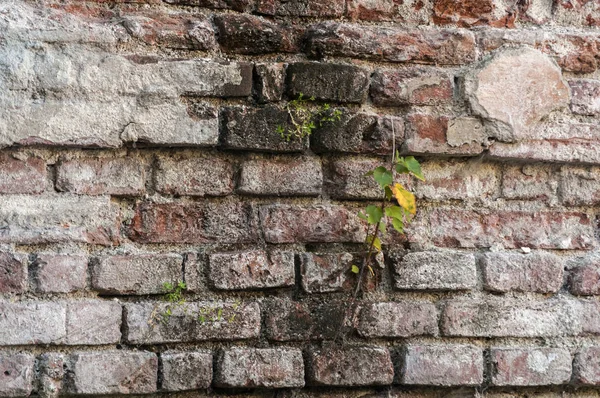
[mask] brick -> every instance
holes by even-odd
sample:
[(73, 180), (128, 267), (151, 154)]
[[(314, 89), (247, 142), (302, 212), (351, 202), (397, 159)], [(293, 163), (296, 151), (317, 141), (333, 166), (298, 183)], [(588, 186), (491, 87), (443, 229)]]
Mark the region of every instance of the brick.
[(319, 293), (332, 292), (350, 289), (354, 279), (351, 269), (351, 265), (359, 260), (351, 253), (307, 253), (300, 254), (300, 263), (301, 281), (303, 289), (308, 293)]
[(43, 293), (68, 293), (86, 289), (87, 284), (87, 276), (88, 260), (85, 255), (69, 254), (56, 254), (47, 253), (43, 254), (38, 254), (33, 265), (33, 272), (35, 291)]
[(349, 0), (347, 3), (347, 13), (350, 18), (354, 20), (377, 21), (401, 21), (410, 24), (428, 24), (432, 6), (430, 2), (425, 2), (417, 0), (408, 0), (400, 2), (393, 0), (380, 0), (376, 1), (366, 0)]
[(326, 190), (329, 196), (335, 199), (342, 199), (359, 200), (363, 199), (376, 200), (380, 199), (382, 195), (381, 189), (372, 176), (366, 174), (379, 166), (383, 166), (387, 163), (379, 158), (358, 158), (352, 157), (332, 160), (327, 166), (326, 170), (325, 183)]
[(249, 11), (253, 8), (254, 4), (254, 0), (162, 0), (170, 4), (182, 5), (186, 5), (209, 8), (214, 9), (231, 9), (236, 11), (245, 12)]
[(563, 204), (570, 206), (592, 205), (596, 205), (600, 203), (600, 168), (596, 167), (590, 168), (575, 168), (566, 166), (561, 168), (561, 176), (559, 188)]
[(192, 292), (197, 292), (205, 289), (204, 274), (206, 258), (203, 254), (203, 252), (189, 252), (184, 255), (183, 269), (184, 273), (184, 280), (186, 284), (186, 290)]
[(163, 284), (167, 282), (174, 284), (183, 280), (182, 270), (183, 258), (177, 254), (147, 254), (143, 255), (103, 256), (96, 259), (92, 262), (91, 273), (91, 284), (93, 289), (103, 294), (135, 294), (139, 295), (164, 293)]
[(223, 128), (222, 145), (227, 149), (257, 151), (280, 152), (300, 152), (308, 149), (308, 139), (288, 141), (277, 132), (278, 127), (289, 128), (291, 125), (287, 111), (283, 110), (272, 105), (261, 108), (237, 107), (225, 107), (222, 112)]
[(436, 105), (447, 104), (451, 102), (453, 97), (453, 84), (451, 78), (446, 74), (427, 69), (420, 68), (418, 69), (408, 69), (397, 71), (378, 70), (373, 74), (370, 91), (370, 95), (374, 104), (382, 106), (421, 105)]
[(568, 384), (571, 378), (571, 369), (572, 359), (568, 350), (559, 348), (494, 348), (491, 350), (492, 372), (492, 384), (499, 386), (532, 386)]
[(211, 351), (205, 350), (199, 350), (191, 352), (171, 351), (166, 351), (160, 354), (161, 367), (162, 371), (162, 389), (166, 391), (181, 391), (203, 389), (211, 387), (213, 368), (213, 356)]
[(250, 251), (210, 254), (209, 259), (209, 266), (208, 277), (209, 281), (216, 289), (231, 290), (257, 289), (292, 286), (295, 282), (294, 257), (294, 252), (272, 252), (268, 253), (262, 250), (250, 250)]
[(412, 301), (403, 301), (401, 302), (387, 302), (369, 303), (361, 307), (358, 323), (357, 330), (362, 337), (371, 338), (384, 337), (388, 338), (407, 337), (425, 335), (437, 336), (438, 332), (438, 311), (433, 303)]
[(581, 334), (591, 334), (595, 335), (600, 334), (600, 303), (592, 299), (587, 300), (580, 300), (574, 303), (575, 310), (579, 313), (579, 319), (581, 323)]
[(0, 312), (2, 316), (0, 319), (0, 345), (56, 344), (58, 344), (63, 341), (66, 335), (66, 307), (61, 303), (24, 301), (26, 302), (16, 302), (0, 301)]
[(500, 178), (497, 166), (490, 164), (482, 164), (478, 162), (455, 162), (449, 161), (441, 162), (426, 162), (422, 164), (423, 175), (426, 176), (426, 181), (418, 181), (415, 191), (415, 195), (419, 198), (423, 198), (435, 200), (445, 200), (454, 199), (463, 200), (467, 198), (490, 198), (497, 195)]
[(319, 242), (363, 242), (365, 237), (365, 227), (356, 214), (341, 206), (314, 205), (310, 206), (292, 205), (262, 205), (259, 210), (262, 228), (267, 242), (272, 243), (287, 243), (304, 242), (308, 243)]
[(4, 152), (0, 154), (0, 193), (5, 194), (36, 194), (44, 192), (46, 188), (47, 182), (46, 162), (42, 158), (31, 156), (25, 156), (15, 153)]
[(595, 254), (591, 254), (584, 257), (575, 258), (571, 263), (573, 267), (570, 269), (569, 284), (569, 289), (572, 294), (579, 295), (595, 295), (600, 294), (600, 257)]
[(229, 194), (233, 191), (234, 183), (234, 168), (232, 163), (226, 159), (210, 156), (212, 157), (192, 158), (160, 158), (157, 165), (155, 177), (156, 189), (160, 193), (172, 195), (209, 196), (225, 196)]
[(465, 0), (434, 0), (433, 11), (433, 22), (440, 25), (455, 24), (462, 27), (470, 27), (480, 25), (496, 27), (500, 27), (515, 28), (514, 22), (517, 16), (516, 2), (514, 1), (504, 4), (500, 1), (494, 0), (483, 0), (479, 1)]
[(363, 113), (355, 113), (345, 110), (341, 110), (342, 114), (340, 120), (317, 127), (311, 137), (311, 147), (317, 153), (327, 153), (334, 152), (379, 154), (386, 155), (392, 151), (393, 136), (395, 135), (397, 145), (402, 144), (404, 137), (404, 122), (401, 118), (393, 117), (384, 117)]
[(266, 196), (317, 196), (321, 194), (323, 181), (322, 167), (318, 158), (304, 157), (278, 157), (280, 158), (247, 160), (243, 163), (237, 191), (243, 194)]
[[(437, 246), (467, 248), (490, 247), (496, 244), (501, 244), (504, 248), (511, 249), (525, 247), (544, 249), (590, 249), (596, 246), (593, 231), (593, 223), (588, 214), (576, 212), (537, 212), (515, 211), (480, 211), (454, 210), (439, 208), (432, 211), (426, 219), (431, 227), (431, 241)], [(426, 238), (417, 234), (414, 239)]]
[(307, 369), (309, 385), (314, 386), (357, 386), (380, 385), (388, 385), (392, 383), (394, 373), (390, 355), (387, 348), (373, 347), (355, 347), (342, 349), (335, 347), (314, 351), (309, 351), (307, 361)]
[(156, 354), (145, 351), (134, 351), (110, 350), (98, 352), (76, 352), (71, 355), (71, 379), (68, 384), (70, 393), (77, 394), (133, 394), (152, 393), (156, 391), (158, 366), (158, 360)]
[(554, 13), (554, 20), (559, 24), (568, 26), (585, 27), (596, 27), (600, 26), (600, 5), (596, 2), (592, 0), (583, 0), (579, 1), (565, 0), (559, 0), (555, 2)]
[(502, 196), (507, 199), (538, 200), (542, 201), (555, 200), (557, 190), (558, 182), (553, 171), (550, 167), (539, 165), (524, 165), (520, 166), (509, 166), (504, 168), (502, 176)]
[(317, 300), (292, 301), (288, 299), (274, 297), (265, 302), (264, 307), (266, 335), (269, 340), (278, 341), (294, 341), (327, 340), (334, 339), (343, 321), (347, 308), (347, 302), (331, 298), (325, 302)]
[(582, 318), (585, 313), (585, 309), (579, 302), (558, 298), (553, 300), (537, 301), (526, 301), (501, 297), (490, 297), (486, 299), (474, 299), (468, 300), (460, 299), (450, 300), (446, 305), (442, 314), (441, 323), (442, 334), (448, 336), (505, 337), (546, 337), (576, 335), (582, 331)]
[(113, 301), (89, 300), (83, 300), (79, 301), (72, 301), (67, 304), (66, 326), (67, 336), (65, 343), (71, 345), (89, 345), (112, 344), (119, 343), (121, 338), (121, 329), (122, 309), (120, 303)]
[(0, 396), (4, 397), (25, 396), (29, 396), (33, 390), (35, 357), (33, 355), (24, 353), (4, 353), (0, 355)]
[[(486, 127), (498, 140), (506, 142), (514, 142), (528, 137), (531, 128), (536, 126), (541, 120), (549, 115), (552, 111), (567, 107), (569, 99), (569, 87), (563, 79), (561, 71), (549, 57), (538, 50), (523, 47), (516, 49), (508, 49), (495, 53), (492, 58), (485, 61), (465, 77), (465, 93), (474, 113), (483, 118), (489, 123)], [(499, 87), (498, 81), (502, 81), (514, 88), (510, 93)], [(496, 101), (501, 97), (503, 101)]]
[(0, 293), (23, 293), (27, 291), (28, 287), (28, 273), (27, 256), (23, 254), (16, 254), (5, 252), (0, 252)]
[[(188, 342), (220, 340), (239, 340), (259, 338), (261, 320), (259, 307), (257, 303), (209, 302), (187, 302), (179, 306), (166, 303), (139, 302), (141, 303), (128, 303), (124, 304), (126, 329), (124, 336), (127, 342), (134, 344), (148, 344), (178, 342)], [(165, 316), (167, 308), (171, 308), (172, 315)]]
[(589, 115), (591, 116), (600, 115), (600, 81), (596, 80), (579, 79), (577, 80), (570, 80), (569, 84), (571, 91), (571, 109), (573, 113), (583, 115)]
[(475, 256), (471, 253), (452, 251), (426, 251), (409, 253), (404, 256), (401, 261), (395, 262), (394, 267), (394, 286), (399, 289), (410, 290), (469, 290), (475, 288), (477, 281)]
[(281, 63), (259, 63), (254, 66), (255, 94), (256, 98), (259, 103), (275, 102), (280, 101), (283, 95), (287, 64)]
[(184, 203), (160, 203), (142, 202), (136, 206), (134, 216), (128, 232), (131, 240), (141, 243), (206, 243), (218, 241), (222, 243), (249, 243), (257, 240), (254, 216), (250, 204), (225, 202), (221, 203), (204, 202)]
[[(459, 65), (475, 61), (475, 41), (473, 35), (469, 32), (462, 32), (447, 30), (393, 28), (377, 26), (364, 26), (330, 21), (317, 24), (310, 27), (306, 34), (307, 39), (306, 52), (310, 57), (338, 56), (392, 62), (411, 62), (444, 65)], [(362, 40), (355, 40), (358, 36)]]
[(215, 385), (219, 387), (272, 388), (304, 387), (304, 365), (301, 350), (290, 348), (233, 348), (222, 351), (217, 362), (217, 368), (215, 374)]
[(250, 15), (226, 14), (215, 15), (214, 22), (217, 28), (218, 37), (218, 41), (222, 49), (226, 52), (251, 55), (281, 52), (296, 52), (296, 48), (295, 39), (292, 30), (287, 27), (282, 26), (262, 18)]
[(458, 385), (480, 385), (483, 381), (483, 353), (481, 348), (470, 345), (410, 345), (405, 348), (401, 379), (403, 384), (418, 385), (453, 386)]
[(258, 0), (256, 7), (257, 12), (262, 14), (278, 16), (324, 17), (342, 17), (345, 11), (345, 0), (333, 0), (329, 2), (324, 2), (312, 0), (307, 1), (297, 0), (288, 1), (284, 0)]
[(437, 116), (426, 114), (413, 113), (407, 116), (406, 138), (403, 148), (405, 152), (416, 154), (433, 154), (456, 155), (471, 156), (479, 154), (483, 152), (482, 142), (486, 140), (481, 123), (470, 118), (459, 118), (452, 120), (445, 116)]
[(108, 246), (119, 242), (119, 210), (112, 205), (108, 197), (91, 197), (63, 195), (35, 196), (12, 195), (4, 198), (0, 204), (0, 243), (38, 244), (43, 243), (77, 242), (103, 245)]
[(45, 353), (38, 357), (37, 368), (38, 366), (38, 396), (45, 398), (54, 398), (58, 396), (62, 390), (63, 386), (63, 381), (65, 373), (65, 355), (61, 353), (52, 352), (50, 353)]
[(573, 372), (575, 380), (578, 384), (592, 386), (600, 386), (600, 364), (597, 359), (600, 355), (600, 347), (596, 346), (588, 346), (583, 348), (578, 352), (576, 353), (573, 365)]
[(528, 254), (509, 252), (496, 252), (484, 254), (481, 262), (485, 289), (498, 292), (518, 291), (522, 292), (553, 293), (557, 292), (562, 288), (564, 262), (561, 258), (551, 253), (536, 251)]
[(369, 76), (366, 70), (355, 66), (349, 65), (311, 62), (301, 62), (288, 65), (286, 82), (288, 95), (292, 97), (296, 97), (302, 94), (307, 97), (314, 97), (318, 100), (340, 102), (361, 103), (366, 100), (369, 84)]

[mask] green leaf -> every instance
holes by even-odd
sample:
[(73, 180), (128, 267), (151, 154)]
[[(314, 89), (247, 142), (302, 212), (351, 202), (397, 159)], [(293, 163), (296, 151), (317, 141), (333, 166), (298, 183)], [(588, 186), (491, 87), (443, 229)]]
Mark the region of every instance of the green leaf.
[(359, 218), (364, 220), (368, 220), (367, 214), (366, 216), (362, 211), (359, 211), (358, 216)]
[(379, 251), (381, 251), (382, 247), (381, 246), (381, 242), (379, 238), (375, 236), (367, 236), (366, 240), (366, 244), (371, 245)]
[(374, 172), (373, 176), (376, 182), (383, 188), (392, 184), (393, 180), (393, 177), (391, 172), (384, 167), (382, 166), (378, 166), (374, 171)]
[(352, 273), (358, 274), (360, 271), (359, 267), (356, 265), (352, 265), (351, 268), (351, 272), (354, 272)]
[(385, 199), (389, 201), (393, 197), (393, 193), (390, 186), (386, 186), (384, 189), (385, 195)]
[(406, 167), (414, 176), (420, 180), (425, 181), (419, 162), (412, 156), (408, 156), (405, 161)]
[(368, 223), (373, 225), (378, 223), (381, 219), (383, 215), (381, 208), (378, 206), (372, 205), (370, 205), (365, 208), (367, 214), (368, 220), (367, 218)]
[(403, 234), (404, 232), (404, 226), (403, 222), (399, 219), (397, 218), (393, 218), (392, 220), (392, 224), (395, 230), (398, 232)]
[(402, 174), (407, 174), (410, 172), (409, 170), (404, 163), (399, 163), (397, 164), (396, 165), (396, 169), (397, 173)]
[(396, 206), (386, 207), (385, 212), (386, 216), (397, 219), (402, 220), (404, 213), (402, 207), (398, 206)]

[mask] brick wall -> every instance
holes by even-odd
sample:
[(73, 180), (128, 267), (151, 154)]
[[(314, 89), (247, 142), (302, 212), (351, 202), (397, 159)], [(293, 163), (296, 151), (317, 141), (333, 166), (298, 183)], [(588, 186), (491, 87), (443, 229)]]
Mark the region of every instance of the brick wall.
[[(600, 397), (600, 257), (598, 250), (600, 175), (600, 4), (595, 0), (38, 0), (4, 0), (0, 8), (0, 397), (145, 394), (158, 396), (343, 397)], [(366, 173), (389, 159), (394, 141), (400, 153), (415, 155), (422, 163), (426, 182), (406, 182), (418, 198), (419, 210), (405, 237), (390, 234), (384, 243), (385, 262), (366, 286), (345, 337), (334, 343), (356, 281), (350, 265), (361, 260), (366, 226), (357, 216), (359, 209), (378, 200), (380, 190)], [(318, 127), (310, 139), (285, 141), (276, 129), (290, 124), (284, 104), (301, 93), (341, 110), (341, 121)], [(185, 304), (166, 302), (164, 283), (186, 282)]]

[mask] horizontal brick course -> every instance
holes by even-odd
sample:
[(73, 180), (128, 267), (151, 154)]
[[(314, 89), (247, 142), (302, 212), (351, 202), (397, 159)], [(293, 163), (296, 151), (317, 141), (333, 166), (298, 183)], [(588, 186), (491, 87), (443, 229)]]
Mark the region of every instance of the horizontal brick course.
[(357, 330), (360, 335), (367, 338), (386, 337), (392, 338), (399, 337), (406, 337), (424, 335), (438, 335), (438, 311), (433, 303), (412, 301), (403, 301), (401, 302), (381, 302), (366, 304), (361, 308), (358, 323)]
[(47, 178), (46, 163), (43, 159), (32, 156), (23, 158), (20, 154), (13, 154), (5, 152), (0, 154), (0, 194), (35, 194), (45, 192), (47, 183), (46, 178)]
[(492, 384), (500, 386), (523, 386), (556, 385), (567, 384), (571, 378), (571, 367), (572, 359), (568, 350), (557, 348), (494, 348), (491, 350), (492, 372)]
[(36, 291), (46, 293), (66, 293), (84, 290), (87, 286), (88, 259), (86, 255), (80, 254), (61, 254), (41, 253), (36, 256), (33, 268), (34, 287)]
[(166, 391), (181, 391), (203, 389), (209, 388), (212, 382), (213, 366), (213, 355), (211, 351), (205, 350), (200, 350), (196, 351), (167, 351), (160, 354), (162, 386), (162, 389)]
[(204, 157), (200, 158), (159, 158), (155, 178), (157, 191), (165, 194), (178, 195), (203, 196), (225, 196), (229, 194), (233, 191), (234, 183), (234, 165), (227, 160), (216, 157)]

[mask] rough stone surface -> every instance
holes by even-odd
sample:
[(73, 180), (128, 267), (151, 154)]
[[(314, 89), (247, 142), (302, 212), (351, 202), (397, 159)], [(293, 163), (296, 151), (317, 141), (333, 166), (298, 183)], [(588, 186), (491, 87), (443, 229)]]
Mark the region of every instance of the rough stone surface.
[(156, 190), (165, 194), (199, 196), (224, 196), (230, 194), (233, 190), (234, 167), (232, 163), (226, 160), (216, 157), (205, 157), (201, 158), (161, 158), (158, 163), (156, 177)]
[(427, 176), (426, 181), (418, 181), (415, 191), (416, 197), (435, 200), (439, 200), (492, 197), (497, 194), (497, 188), (499, 184), (499, 173), (497, 168), (490, 164), (469, 163), (465, 162), (458, 163), (446, 162), (428, 162), (422, 164), (423, 173)]
[(65, 355), (59, 353), (53, 352), (41, 355), (38, 359), (39, 379), (38, 394), (43, 398), (54, 398), (58, 397), (62, 390), (65, 371)]
[(221, 387), (244, 387), (281, 388), (304, 387), (304, 365), (301, 351), (297, 349), (265, 348), (234, 348), (222, 351), (219, 358), (215, 376), (215, 385)]
[(211, 284), (217, 289), (230, 290), (257, 289), (263, 288), (284, 287), (293, 285), (295, 281), (294, 274), (294, 254), (290, 252), (267, 252), (260, 250), (210, 254), (209, 259), (209, 265), (208, 278)]
[(312, 1), (294, 0), (290, 1), (286, 0), (258, 0), (256, 6), (258, 12), (266, 15), (289, 16), (331, 17), (341, 17), (345, 11), (345, 2), (342, 0), (334, 0), (327, 2)]
[(300, 263), (301, 283), (304, 290), (308, 293), (319, 293), (339, 291), (349, 288), (352, 280), (351, 273), (351, 265), (355, 262), (359, 262), (359, 257), (347, 252), (345, 253), (303, 253), (299, 255)]
[(72, 380), (68, 381), (69, 392), (76, 394), (134, 394), (151, 393), (156, 391), (158, 367), (158, 360), (156, 354), (145, 351), (131, 351), (112, 350), (97, 352), (78, 352), (71, 355), (71, 362)]
[(464, 27), (470, 27), (478, 25), (485, 25), (497, 27), (514, 27), (514, 23), (517, 13), (516, 1), (480, 0), (482, 1), (462, 0), (434, 0), (433, 13), (433, 21), (438, 24), (442, 25), (453, 24)]
[(536, 200), (546, 201), (549, 200), (556, 200), (556, 195), (558, 183), (552, 170), (547, 167), (536, 165), (525, 165), (521, 166), (514, 166), (506, 168), (503, 172), (502, 179), (502, 196), (509, 199)]
[(283, 157), (272, 159), (262, 159), (250, 160), (243, 163), (237, 191), (244, 194), (266, 196), (316, 196), (321, 193), (323, 181), (322, 167), (318, 159), (306, 157)]
[(28, 274), (27, 257), (22, 254), (15, 254), (7, 252), (0, 252), (0, 293), (24, 293), (28, 288)]
[[(124, 337), (129, 343), (138, 344), (148, 344), (178, 342), (190, 342), (212, 340), (240, 340), (258, 338), (260, 334), (260, 310), (258, 304), (250, 302), (188, 302), (182, 305), (171, 305), (164, 303), (141, 302), (124, 304), (125, 313), (126, 331)], [(170, 307), (172, 313), (169, 317), (165, 315)]]
[(365, 101), (367, 94), (369, 83), (369, 76), (365, 70), (355, 66), (338, 64), (325, 64), (313, 62), (309, 63), (294, 63), (289, 65), (287, 69), (287, 80), (288, 94), (292, 97), (297, 97), (300, 93), (309, 98), (313, 97), (318, 100), (340, 102), (361, 103)]
[(400, 2), (393, 0), (380, 0), (376, 1), (370, 0), (347, 0), (347, 13), (350, 18), (368, 21), (401, 21), (411, 25), (416, 24), (423, 24), (428, 22), (430, 17), (432, 5), (430, 2), (425, 2), (418, 0), (407, 0)]
[(286, 70), (286, 64), (282, 63), (261, 63), (259, 64), (255, 64), (254, 72), (255, 86), (255, 95), (259, 103), (275, 102), (281, 100), (284, 92), (284, 86)]
[(426, 69), (407, 69), (399, 71), (378, 71), (373, 74), (371, 83), (370, 94), (374, 104), (382, 106), (421, 105), (438, 105), (451, 102), (453, 95), (453, 87), (451, 78), (446, 74)]
[(385, 162), (381, 159), (377, 158), (344, 158), (336, 159), (327, 165), (325, 179), (325, 186), (330, 197), (337, 199), (365, 199), (376, 200), (382, 197), (381, 189), (372, 176), (366, 174), (380, 166), (384, 166)]
[(416, 336), (423, 335), (432, 335), (434, 336), (438, 334), (438, 311), (433, 303), (410, 301), (404, 301), (402, 302), (385, 302), (371, 303), (362, 307), (357, 328), (358, 333), (362, 336), (367, 338), (380, 337), (387, 337), (391, 338)]
[(527, 131), (552, 111), (567, 106), (569, 99), (569, 87), (562, 78), (559, 68), (547, 57), (538, 51), (527, 48), (506, 50), (498, 53), (466, 77), (465, 86), (469, 102), (474, 112), (490, 122), (487, 127), (495, 137), (502, 141), (516, 141), (527, 135)]
[(596, 205), (600, 203), (600, 168), (579, 168), (563, 167), (561, 171), (561, 176), (559, 190), (563, 203), (569, 206)]
[(104, 256), (92, 261), (91, 274), (92, 288), (104, 294), (160, 294), (165, 292), (162, 284), (168, 282), (174, 285), (183, 280), (182, 269), (183, 258), (177, 254), (148, 254), (144, 255), (124, 256)]
[(394, 264), (394, 274), (395, 287), (399, 289), (410, 290), (467, 290), (472, 289), (477, 285), (476, 264), (475, 258), (472, 253), (468, 253), (455, 251), (445, 251), (435, 252), (431, 251), (429, 252), (415, 252), (406, 254), (401, 261)]
[(113, 344), (120, 342), (121, 336), (121, 330), (122, 308), (119, 302), (112, 301), (86, 300), (69, 302), (67, 306), (66, 325), (67, 337), (65, 343), (71, 345), (90, 345)]
[(161, 353), (160, 357), (162, 373), (162, 389), (166, 391), (181, 391), (203, 389), (209, 388), (212, 382), (213, 364), (213, 355), (211, 351), (204, 350), (190, 352), (174, 351), (168, 351)]
[(88, 261), (87, 256), (74, 254), (75, 255), (66, 254), (62, 255), (52, 254), (38, 254), (34, 263), (33, 272), (35, 290), (39, 292), (48, 293), (68, 293), (86, 289), (87, 284), (87, 279)]
[(573, 364), (573, 371), (576, 382), (583, 385), (596, 386), (600, 385), (600, 365), (597, 359), (600, 354), (600, 347), (596, 346), (589, 346), (581, 349), (575, 356)]
[(600, 257), (596, 254), (591, 254), (587, 256), (577, 258), (572, 261), (572, 268), (570, 271), (569, 286), (571, 293), (578, 295), (595, 295), (600, 294)]
[(355, 386), (378, 385), (388, 385), (392, 383), (394, 373), (389, 351), (385, 348), (375, 347), (360, 347), (341, 349), (335, 347), (309, 352), (307, 366), (308, 380), (310, 385), (321, 386)]
[(483, 381), (483, 353), (481, 348), (469, 345), (408, 345), (404, 353), (401, 379), (403, 384), (416, 385), (431, 385), (442, 386), (465, 385), (480, 385)]
[(295, 50), (294, 37), (287, 28), (274, 23), (266, 19), (250, 15), (228, 14), (221, 14), (215, 17), (214, 22), (217, 28), (219, 44), (224, 51), (240, 54), (258, 54), (280, 52), (291, 52)]
[(35, 358), (32, 354), (19, 353), (15, 354), (3, 353), (0, 357), (0, 396), (4, 397), (23, 396), (29, 396), (33, 390), (34, 372), (34, 366)]
[(45, 191), (47, 174), (45, 161), (37, 157), (29, 157), (21, 160), (17, 154), (3, 153), (0, 156), (0, 193), (5, 194), (37, 194)]
[(46, 344), (60, 344), (66, 338), (66, 308), (62, 303), (46, 302), (48, 301), (39, 302), (29, 301), (12, 303), (8, 301), (0, 301), (0, 313), (3, 315), (0, 318), (0, 345), (9, 345)]
[(491, 351), (492, 369), (492, 384), (500, 386), (527, 386), (550, 385), (559, 385), (568, 383), (571, 378), (571, 367), (572, 359), (568, 350), (557, 348), (537, 348), (533, 349), (525, 348), (493, 348)]
[(509, 252), (485, 253), (481, 262), (485, 288), (492, 291), (503, 292), (514, 291), (544, 293), (555, 293), (562, 287), (564, 262), (560, 257), (550, 253), (536, 251), (528, 254)]

